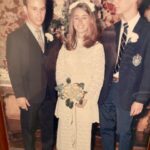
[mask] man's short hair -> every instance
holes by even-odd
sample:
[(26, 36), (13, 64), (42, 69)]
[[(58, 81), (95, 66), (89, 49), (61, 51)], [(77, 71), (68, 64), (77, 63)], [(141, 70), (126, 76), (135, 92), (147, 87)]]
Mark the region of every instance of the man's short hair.
[[(23, 0), (23, 3), (26, 7), (29, 0)], [(45, 4), (47, 1), (45, 0)]]

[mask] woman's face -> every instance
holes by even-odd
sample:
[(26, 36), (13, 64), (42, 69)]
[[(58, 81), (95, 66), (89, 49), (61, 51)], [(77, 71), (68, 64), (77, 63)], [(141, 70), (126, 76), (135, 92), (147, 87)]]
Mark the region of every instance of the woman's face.
[(88, 12), (86, 12), (80, 8), (78, 8), (74, 11), (73, 18), (73, 24), (75, 31), (76, 29), (77, 35), (81, 36), (79, 35), (84, 35), (88, 30), (89, 26), (90, 16), (86, 13)]

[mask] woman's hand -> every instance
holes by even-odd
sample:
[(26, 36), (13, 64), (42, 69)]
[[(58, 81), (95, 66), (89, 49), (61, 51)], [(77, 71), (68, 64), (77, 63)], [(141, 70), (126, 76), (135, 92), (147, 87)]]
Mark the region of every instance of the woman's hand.
[(86, 105), (87, 101), (87, 99), (82, 99), (79, 101), (80, 102), (75, 105), (79, 108), (82, 108)]

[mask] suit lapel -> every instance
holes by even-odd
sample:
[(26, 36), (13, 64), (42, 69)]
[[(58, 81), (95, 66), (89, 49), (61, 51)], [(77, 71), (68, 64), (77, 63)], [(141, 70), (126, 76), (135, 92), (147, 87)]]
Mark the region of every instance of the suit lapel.
[[(141, 46), (139, 38), (137, 42), (133, 42), (130, 40), (130, 36), (127, 44), (125, 48), (130, 50), (131, 51), (133, 49), (140, 49), (140, 44)], [(141, 30), (143, 26), (144, 22), (144, 21), (141, 17), (135, 26), (133, 30), (133, 33), (136, 33), (139, 37), (140, 35), (142, 30)]]
[(43, 53), (41, 48), (38, 42), (30, 30), (26, 24), (24, 24), (24, 32), (27, 34), (25, 34), (27, 39), (32, 46), (33, 44), (30, 43), (34, 43), (34, 44), (35, 49), (39, 50), (42, 54)]
[(118, 52), (119, 40), (120, 33), (121, 27), (121, 21), (120, 21), (115, 24), (116, 38), (116, 44), (117, 46), (116, 47)]
[(144, 21), (142, 18), (140, 18), (133, 30), (133, 32), (138, 33), (136, 34), (140, 34), (140, 29), (142, 28)]
[(44, 44), (44, 51), (45, 49), (44, 54), (45, 54), (47, 49), (48, 41), (45, 35), (45, 34), (44, 32), (44, 36), (45, 44), (44, 42), (45, 46)]

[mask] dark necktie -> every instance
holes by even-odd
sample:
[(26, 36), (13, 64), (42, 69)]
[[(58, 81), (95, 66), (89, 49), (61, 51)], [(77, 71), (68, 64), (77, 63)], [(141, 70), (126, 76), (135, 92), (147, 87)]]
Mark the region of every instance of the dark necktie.
[(116, 64), (114, 71), (114, 73), (117, 73), (119, 71), (121, 59), (124, 52), (127, 38), (127, 34), (128, 30), (127, 32), (128, 26), (128, 24), (126, 23), (123, 24), (124, 29), (122, 34), (120, 46), (120, 50), (118, 58), (118, 62)]

